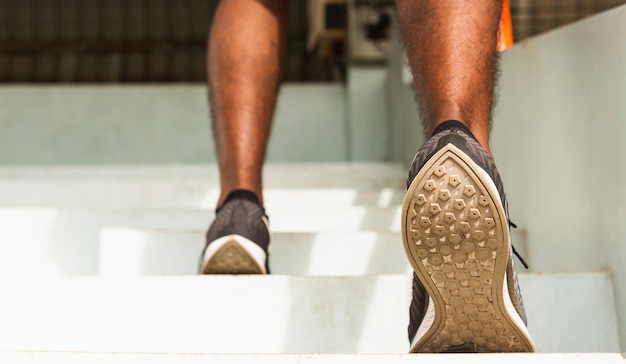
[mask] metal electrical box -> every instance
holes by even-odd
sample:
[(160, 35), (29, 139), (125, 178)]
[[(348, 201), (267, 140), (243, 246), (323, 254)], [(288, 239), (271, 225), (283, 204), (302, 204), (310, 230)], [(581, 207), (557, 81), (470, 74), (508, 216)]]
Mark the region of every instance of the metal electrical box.
[(386, 60), (391, 37), (389, 36), (392, 29), (392, 21), (395, 9), (392, 1), (368, 1), (350, 0), (348, 8), (348, 56), (350, 61), (360, 62), (381, 62)]

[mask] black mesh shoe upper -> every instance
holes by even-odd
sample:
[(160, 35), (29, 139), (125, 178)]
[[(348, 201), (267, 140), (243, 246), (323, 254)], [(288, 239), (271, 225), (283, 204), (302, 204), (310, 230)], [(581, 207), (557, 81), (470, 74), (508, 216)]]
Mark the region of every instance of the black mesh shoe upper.
[(409, 315), (410, 317), (408, 329), (409, 341), (412, 342), (417, 331), (426, 313), (429, 298), (422, 284), (415, 273), (413, 274), (412, 297), (412, 301), (409, 310)]

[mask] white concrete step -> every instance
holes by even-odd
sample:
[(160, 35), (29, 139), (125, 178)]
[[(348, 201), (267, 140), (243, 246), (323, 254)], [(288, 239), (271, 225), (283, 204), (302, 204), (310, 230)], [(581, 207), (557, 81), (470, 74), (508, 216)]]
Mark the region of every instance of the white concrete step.
[[(354, 232), (298, 233), (273, 233), (270, 263), (272, 272), (276, 274), (299, 275), (364, 275), (410, 273), (412, 270), (405, 256), (400, 233), (391, 233), (364, 231)], [(102, 230), (100, 237), (99, 274), (109, 276), (157, 275), (181, 275), (197, 273), (199, 257), (205, 243), (204, 231), (171, 231), (121, 228), (108, 228)], [(514, 229), (512, 238), (520, 251), (524, 246), (516, 243), (523, 241), (523, 234)]]
[[(411, 281), (411, 275), (390, 275), (374, 277), (202, 276), (173, 277), (67, 278), (0, 279), (0, 323), (0, 351), (15, 350), (107, 352), (194, 353), (403, 353), (409, 348), (406, 332)], [(520, 279), (529, 318), (529, 329), (540, 352), (618, 352), (616, 317), (610, 275), (603, 273), (583, 274), (521, 274)]]
[[(214, 211), (183, 209), (143, 209), (139, 210), (117, 209), (68, 210), (49, 208), (0, 208), (0, 220), (2, 224), (0, 231), (0, 276), (39, 275), (82, 275), (98, 274), (99, 232), (106, 227), (121, 227), (155, 229), (177, 229), (201, 231), (206, 230), (214, 215)], [(321, 232), (340, 231), (344, 232), (364, 230), (379, 232), (399, 232), (400, 208), (390, 208), (344, 207), (330, 210), (326, 208), (297, 208), (269, 211), (272, 232)]]
[[(362, 232), (302, 233), (273, 233), (270, 261), (271, 272), (275, 274), (300, 275), (332, 275), (339, 276), (408, 273), (412, 271), (405, 255), (400, 233)], [(175, 275), (196, 274), (198, 270), (198, 261), (205, 244), (204, 232), (169, 231), (109, 228), (102, 231), (100, 241), (100, 275), (111, 276), (155, 275)]]
[[(0, 206), (17, 206), (79, 208), (194, 208), (213, 209), (219, 193), (217, 168), (213, 165), (127, 165), (123, 166), (76, 166), (0, 167)], [(308, 164), (268, 164), (265, 171), (266, 200), (268, 208), (284, 206), (292, 206), (296, 203), (303, 206), (328, 206), (361, 205), (384, 207), (401, 204), (404, 194), (404, 182), (407, 172), (397, 164), (387, 163), (312, 163)]]
[(264, 364), (333, 364), (337, 363), (348, 364), (412, 364), (419, 360), (420, 363), (444, 364), (499, 364), (503, 363), (514, 364), (540, 363), (585, 364), (591, 363), (606, 364), (624, 364), (626, 361), (623, 356), (617, 353), (551, 354), (492, 354), (488, 355), (472, 354), (457, 354), (453, 355), (431, 354), (422, 354), (418, 356), (410, 354), (352, 354), (348, 355), (334, 354), (320, 354), (316, 355), (300, 354), (180, 354), (118, 353), (40, 352), (0, 352), (0, 362), (23, 364), (82, 364), (86, 363), (103, 364), (167, 364), (173, 363), (190, 364), (239, 364), (243, 363)]
[[(113, 165), (75, 166), (71, 165), (51, 166), (4, 166), (0, 168), (0, 179), (2, 183), (29, 182), (70, 182), (74, 181), (89, 182), (97, 181), (118, 182), (149, 180), (173, 181), (182, 182), (187, 181), (204, 182), (206, 187), (218, 188), (219, 176), (216, 164), (140, 164), (138, 165)], [(404, 189), (408, 171), (397, 163), (354, 162), (355, 163), (269, 163), (264, 168), (264, 187), (269, 188), (369, 188), (373, 189), (388, 188)]]
[[(214, 209), (219, 196), (219, 188), (209, 187), (210, 183), (206, 180), (190, 179), (162, 179), (90, 180), (73, 179), (39, 180), (0, 180), (0, 207), (45, 207), (68, 208), (175, 208)], [(304, 207), (330, 207), (353, 206), (388, 207), (402, 204), (405, 191), (400, 189), (392, 188), (373, 189), (367, 188), (323, 188), (269, 188), (264, 191), (265, 205), (269, 212), (279, 208), (299, 206)]]

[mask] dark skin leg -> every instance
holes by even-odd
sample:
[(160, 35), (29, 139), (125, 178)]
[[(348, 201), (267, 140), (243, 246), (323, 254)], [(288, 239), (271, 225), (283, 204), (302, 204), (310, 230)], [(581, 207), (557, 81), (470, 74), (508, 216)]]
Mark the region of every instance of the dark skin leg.
[[(256, 193), (262, 201), (262, 167), (278, 90), (286, 45), (287, 0), (222, 0), (214, 21), (209, 43), (208, 70), (214, 133), (216, 140), (220, 170), (221, 194), (218, 205), (222, 204), (228, 193), (235, 189), (247, 189)], [(497, 56), (495, 50), (501, 4), (499, 0), (454, 1), (450, 0), (396, 0), (402, 33), (422, 112), (427, 135), (431, 134), (439, 123), (453, 118), (465, 123), (490, 155), (488, 141), (489, 123), (493, 102)]]
[(236, 189), (245, 189), (256, 193), (263, 205), (262, 184), (262, 169), (274, 111), (285, 56), (288, 7), (289, 0), (222, 0), (217, 10), (209, 37), (207, 63), (213, 128), (216, 144), (220, 174), (221, 195), (218, 201), (218, 207), (222, 204), (229, 193)]
[(489, 124), (493, 107), (497, 60), (496, 46), (501, 7), (501, 0), (395, 0), (403, 38), (415, 84), (416, 91), (422, 112), (426, 135), (429, 137), (439, 123), (452, 119), (458, 120), (466, 124), (487, 152), (491, 155), (489, 144)]

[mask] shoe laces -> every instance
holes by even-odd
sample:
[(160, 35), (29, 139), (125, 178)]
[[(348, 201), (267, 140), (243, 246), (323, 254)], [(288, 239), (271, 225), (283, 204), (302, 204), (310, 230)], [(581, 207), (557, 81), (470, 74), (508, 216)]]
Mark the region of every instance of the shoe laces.
[[(512, 244), (511, 243), (512, 250), (515, 256), (519, 259), (523, 266), (527, 269), (529, 269), (529, 266), (519, 252), (516, 250), (514, 245)], [(514, 229), (517, 229), (517, 225), (514, 223), (509, 219), (508, 222), (510, 227)]]

